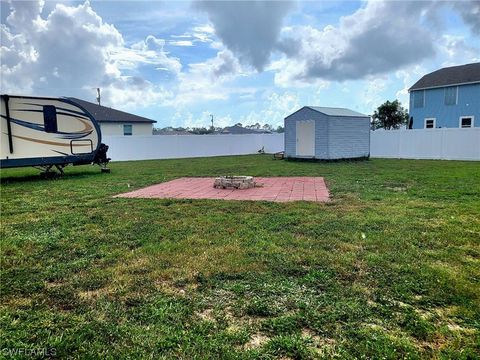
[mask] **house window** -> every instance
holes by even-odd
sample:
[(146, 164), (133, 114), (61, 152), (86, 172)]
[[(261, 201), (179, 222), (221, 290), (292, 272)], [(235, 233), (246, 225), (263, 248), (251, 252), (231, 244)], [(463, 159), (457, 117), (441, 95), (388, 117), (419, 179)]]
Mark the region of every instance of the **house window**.
[(426, 118), (425, 121), (425, 129), (430, 129), (435, 128), (436, 119), (434, 118)]
[(415, 91), (414, 94), (414, 106), (415, 108), (419, 108), (424, 107), (425, 103), (425, 91), (423, 90), (421, 91)]
[(133, 126), (130, 124), (124, 124), (123, 127), (123, 134), (126, 136), (131, 136), (133, 132), (132, 131)]
[(445, 105), (455, 105), (457, 104), (458, 88), (457, 86), (452, 86), (454, 87), (446, 87), (445, 90), (445, 94), (444, 101)]
[(58, 129), (57, 125), (57, 121), (56, 110), (55, 106), (49, 105), (45, 105), (44, 107), (43, 105), (44, 124), (44, 128), (45, 132), (50, 133), (56, 133)]
[(462, 128), (469, 128), (473, 127), (474, 123), (474, 117), (472, 116), (463, 116), (465, 117), (460, 117), (459, 127)]

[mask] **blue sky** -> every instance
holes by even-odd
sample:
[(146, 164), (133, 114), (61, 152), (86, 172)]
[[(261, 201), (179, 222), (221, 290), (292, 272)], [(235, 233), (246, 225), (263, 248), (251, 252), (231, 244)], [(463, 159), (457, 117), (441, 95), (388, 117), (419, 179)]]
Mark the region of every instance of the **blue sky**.
[(80, 97), (94, 102), (96, 86), (101, 88), (103, 104), (158, 120), (157, 126), (209, 126), (210, 113), (214, 115), (216, 125), (267, 123), (277, 126), (282, 124), (285, 116), (304, 105), (347, 107), (368, 114), (386, 100), (399, 99), (407, 107), (407, 89), (424, 74), (442, 67), (480, 61), (480, 3), (476, 1), (443, 2), (433, 1), (343, 1), (305, 2), (285, 1), (229, 2), (95, 1), (85, 2), (1, 1), (1, 92), (6, 93)]

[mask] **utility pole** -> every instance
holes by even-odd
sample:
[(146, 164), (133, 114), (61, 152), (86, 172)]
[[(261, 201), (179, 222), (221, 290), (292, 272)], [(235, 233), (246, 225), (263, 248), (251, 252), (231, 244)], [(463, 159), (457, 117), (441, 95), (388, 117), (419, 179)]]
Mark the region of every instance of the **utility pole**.
[(99, 106), (101, 106), (101, 93), (100, 88), (96, 88), (97, 92), (97, 96), (96, 99), (98, 103)]
[(211, 125), (212, 123), (211, 127), (213, 133), (214, 130), (214, 118), (213, 114), (210, 114), (211, 118)]

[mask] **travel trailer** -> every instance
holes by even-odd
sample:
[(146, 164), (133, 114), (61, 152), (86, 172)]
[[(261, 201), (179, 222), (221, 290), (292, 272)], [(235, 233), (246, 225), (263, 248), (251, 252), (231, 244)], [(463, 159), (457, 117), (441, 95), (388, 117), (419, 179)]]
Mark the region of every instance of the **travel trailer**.
[(67, 98), (55, 98), (20, 96), (1, 95), (1, 114), (0, 168), (32, 166), (40, 168), (46, 172), (55, 167), (63, 174), (63, 168), (69, 164), (78, 165), (96, 163), (102, 166), (102, 171), (107, 171), (106, 166), (109, 160), (106, 156), (107, 146), (101, 143), (101, 135), (100, 128), (92, 115), (79, 105)]

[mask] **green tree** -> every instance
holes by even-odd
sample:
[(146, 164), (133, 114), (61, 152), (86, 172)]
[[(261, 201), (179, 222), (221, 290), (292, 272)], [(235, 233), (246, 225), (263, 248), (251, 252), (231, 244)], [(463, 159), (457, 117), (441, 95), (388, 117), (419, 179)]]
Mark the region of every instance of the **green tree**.
[(251, 129), (257, 129), (257, 130), (261, 128), (261, 126), (258, 122), (256, 123), (255, 124), (246, 126), (246, 128)]
[(212, 133), (212, 129), (210, 128), (207, 129), (206, 127), (193, 127), (190, 131), (191, 133), (199, 135), (209, 134)]
[(274, 131), (273, 127), (269, 124), (264, 124), (262, 127), (262, 129), (268, 131), (272, 132)]
[(381, 105), (377, 108), (372, 116), (373, 121), (372, 126), (374, 129), (383, 128), (388, 130), (393, 129), (397, 129), (404, 125), (408, 123), (409, 116), (407, 110), (403, 108), (401, 104), (398, 100), (391, 101), (393, 102), (387, 101)]

